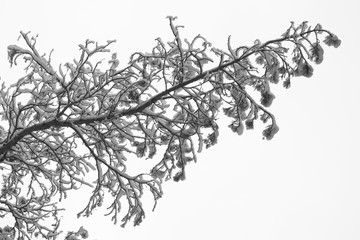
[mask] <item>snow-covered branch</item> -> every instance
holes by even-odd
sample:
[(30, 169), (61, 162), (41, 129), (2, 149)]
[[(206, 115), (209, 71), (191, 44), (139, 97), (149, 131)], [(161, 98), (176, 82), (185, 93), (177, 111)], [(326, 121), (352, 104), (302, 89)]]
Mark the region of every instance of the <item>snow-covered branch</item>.
[[(270, 140), (279, 130), (274, 116), (268, 109), (276, 98), (269, 87), (282, 81), (285, 88), (290, 87), (292, 77), (297, 76), (311, 77), (313, 70), (311, 62), (318, 64), (322, 62), (324, 52), (320, 40), (321, 34), (325, 34), (324, 44), (337, 47), (342, 43), (335, 35), (317, 25), (313, 28), (304, 22), (296, 27), (293, 23), (280, 38), (261, 43), (258, 39), (253, 45), (233, 48), (229, 37), (227, 50), (216, 49), (200, 34), (191, 41), (180, 38), (180, 26), (175, 25), (175, 18), (169, 16), (170, 27), (175, 39), (165, 44), (160, 38), (156, 39), (156, 46), (148, 53), (136, 52), (131, 57), (127, 67), (120, 70), (116, 52), (112, 54), (107, 67), (100, 62), (92, 62), (94, 55), (106, 54), (112, 41), (102, 45), (89, 40), (79, 46), (80, 58), (60, 66), (57, 71), (52, 65), (50, 56), (40, 55), (36, 47), (36, 37), (29, 38), (29, 33), (20, 33), (27, 46), (9, 45), (8, 50), (10, 65), (16, 65), (18, 58), (22, 56), (27, 66), (27, 74), (9, 87), (3, 83), (0, 92), (0, 115), (2, 123), (0, 129), (0, 165), (4, 178), (0, 198), (0, 214), (13, 214), (17, 235), (29, 238), (34, 234), (50, 239), (58, 234), (59, 221), (57, 204), (53, 201), (54, 197), (64, 198), (69, 190), (80, 188), (84, 185), (93, 189), (91, 196), (79, 215), (89, 216), (95, 208), (102, 206), (105, 197), (112, 197), (109, 209), (113, 222), (117, 222), (124, 209), (120, 201), (126, 198), (128, 209), (121, 218), (123, 226), (133, 218), (135, 225), (140, 224), (145, 216), (142, 197), (146, 189), (153, 195), (155, 205), (163, 193), (162, 188), (163, 180), (184, 180), (186, 167), (191, 162), (196, 162), (196, 153), (217, 143), (219, 132), (217, 119), (220, 108), (231, 121), (230, 128), (240, 135), (247, 129), (253, 129), (256, 119), (270, 124), (263, 130), (263, 138)], [(159, 154), (160, 158), (148, 172), (132, 173), (128, 171), (126, 159), (135, 158), (152, 159)], [(50, 216), (55, 223), (49, 226), (41, 220)], [(258, 91), (261, 97), (258, 101), (252, 90)], [(88, 235), (81, 229), (81, 234)]]

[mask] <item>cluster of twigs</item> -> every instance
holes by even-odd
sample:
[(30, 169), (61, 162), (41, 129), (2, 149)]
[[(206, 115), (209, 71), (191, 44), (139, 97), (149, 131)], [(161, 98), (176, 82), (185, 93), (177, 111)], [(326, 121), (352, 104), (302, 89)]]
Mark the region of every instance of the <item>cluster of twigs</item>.
[[(293, 23), (281, 38), (262, 43), (258, 40), (251, 46), (232, 47), (229, 38), (227, 51), (211, 48), (210, 42), (200, 35), (189, 41), (180, 37), (179, 26), (174, 25), (175, 17), (169, 17), (170, 27), (174, 37), (173, 41), (165, 43), (160, 38), (156, 39), (156, 46), (148, 53), (137, 52), (133, 54), (127, 67), (120, 69), (116, 53), (112, 54), (108, 69), (102, 72), (99, 62), (91, 62), (93, 55), (109, 52), (110, 41), (103, 45), (87, 40), (84, 45), (79, 45), (81, 54), (80, 58), (55, 69), (51, 62), (51, 56), (41, 55), (36, 48), (36, 38), (21, 32), (21, 36), (28, 48), (12, 45), (8, 47), (9, 60), (12, 65), (22, 56), (25, 61), (27, 74), (9, 87), (3, 83), (0, 94), (2, 126), (0, 130), (0, 167), (3, 174), (3, 183), (0, 195), (0, 214), (12, 214), (16, 224), (6, 232), (14, 236), (13, 229), (21, 239), (39, 235), (51, 240), (60, 233), (57, 203), (53, 200), (55, 196), (65, 197), (68, 190), (77, 189), (84, 185), (93, 188), (92, 195), (79, 215), (89, 216), (95, 208), (101, 206), (107, 193), (112, 196), (112, 203), (108, 207), (109, 213), (116, 224), (121, 210), (126, 211), (121, 219), (123, 227), (131, 218), (137, 226), (145, 216), (142, 200), (144, 190), (149, 189), (156, 203), (163, 193), (161, 186), (164, 180), (171, 179), (177, 181), (185, 179), (185, 168), (188, 163), (196, 160), (196, 153), (215, 144), (219, 135), (216, 117), (222, 104), (225, 115), (233, 119), (229, 127), (240, 135), (245, 129), (252, 129), (256, 119), (270, 123), (263, 132), (264, 138), (271, 139), (278, 130), (274, 116), (267, 109), (275, 97), (270, 90), (270, 83), (282, 82), (287, 89), (290, 85), (290, 79), (294, 76), (311, 77), (313, 70), (309, 62), (322, 63), (323, 51), (319, 38), (322, 33), (326, 34), (324, 43), (338, 48), (340, 40), (333, 34), (318, 25), (312, 28), (305, 22), (296, 27)], [(148, 159), (155, 156), (162, 145), (163, 153), (150, 172), (133, 175), (128, 173), (126, 159), (133, 157)], [(249, 94), (247, 87), (251, 87), (260, 92), (262, 98), (258, 101)], [(89, 172), (95, 172), (97, 177), (94, 183), (85, 178)], [(208, 63), (216, 64), (214, 68), (206, 69)], [(126, 198), (127, 212), (121, 203)], [(219, 57), (216, 61), (211, 57), (212, 53)], [(48, 225), (50, 217), (53, 223)], [(287, 48), (289, 42), (292, 49)]]

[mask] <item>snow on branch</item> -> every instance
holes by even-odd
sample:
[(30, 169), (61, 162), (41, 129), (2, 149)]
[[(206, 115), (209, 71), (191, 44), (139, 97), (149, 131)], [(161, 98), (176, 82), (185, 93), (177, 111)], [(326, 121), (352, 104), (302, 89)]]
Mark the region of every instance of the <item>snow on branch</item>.
[[(93, 62), (93, 56), (110, 52), (109, 47), (114, 40), (101, 45), (89, 39), (79, 46), (80, 58), (55, 68), (51, 62), (51, 53), (47, 59), (36, 49), (36, 37), (30, 37), (29, 33), (20, 32), (26, 46), (9, 45), (8, 55), (11, 66), (16, 65), (20, 56), (27, 65), (26, 75), (8, 87), (3, 83), (0, 92), (0, 116), (2, 122), (0, 128), (0, 167), (3, 177), (0, 199), (0, 215), (11, 214), (15, 220), (14, 228), (20, 237), (30, 239), (34, 235), (53, 240), (59, 233), (59, 209), (54, 201), (54, 197), (65, 198), (69, 190), (78, 189), (84, 185), (93, 189), (92, 194), (78, 216), (90, 216), (94, 209), (102, 206), (105, 197), (111, 197), (111, 204), (107, 207), (114, 223), (121, 221), (123, 227), (132, 219), (135, 225), (139, 225), (145, 216), (142, 198), (145, 190), (153, 195), (155, 208), (158, 199), (163, 195), (162, 186), (164, 180), (185, 180), (185, 167), (196, 159), (196, 153), (217, 143), (219, 132), (217, 119), (220, 108), (231, 120), (230, 129), (240, 135), (247, 129), (252, 129), (256, 120), (269, 123), (263, 132), (263, 138), (271, 140), (279, 129), (274, 116), (268, 109), (276, 98), (269, 86), (281, 82), (285, 88), (290, 87), (292, 76), (312, 77), (313, 71), (312, 63), (322, 63), (324, 51), (322, 45), (338, 47), (341, 42), (336, 35), (322, 28), (319, 24), (313, 27), (304, 22), (297, 26), (293, 23), (280, 38), (264, 42), (256, 40), (252, 46), (241, 46), (234, 48), (229, 37), (227, 50), (216, 49), (200, 34), (191, 41), (180, 38), (180, 26), (175, 25), (175, 17), (168, 17), (174, 40), (165, 43), (158, 37), (154, 48), (149, 53), (137, 52), (131, 55), (128, 65), (120, 70), (116, 52), (112, 54), (105, 71), (101, 62)], [(149, 172), (134, 174), (128, 170), (126, 161), (131, 158), (158, 159)], [(251, 89), (258, 91), (261, 97), (257, 99), (250, 94)], [(81, 228), (80, 233), (69, 234), (88, 235)], [(95, 173), (96, 180), (90, 180), (91, 173)], [(321, 43), (320, 39), (322, 34), (326, 35)]]

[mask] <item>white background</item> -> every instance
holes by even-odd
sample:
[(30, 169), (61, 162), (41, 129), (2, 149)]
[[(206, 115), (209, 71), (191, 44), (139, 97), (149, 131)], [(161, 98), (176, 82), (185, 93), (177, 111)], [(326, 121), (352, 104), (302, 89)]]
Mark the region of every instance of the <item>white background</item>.
[(228, 35), (232, 35), (233, 45), (250, 45), (257, 38), (263, 41), (279, 37), (289, 26), (290, 20), (299, 23), (306, 19), (311, 24), (321, 23), (323, 27), (337, 34), (342, 41), (342, 45), (337, 49), (324, 46), (325, 58), (322, 64), (314, 67), (314, 75), (311, 79), (293, 78), (291, 89), (287, 90), (280, 86), (273, 88), (277, 95), (270, 110), (276, 115), (280, 131), (272, 141), (263, 141), (261, 135), (262, 127), (259, 122), (255, 131), (247, 131), (240, 137), (230, 132), (225, 125), (221, 126), (219, 144), (199, 155), (199, 163), (188, 166), (187, 181), (175, 184), (168, 181), (165, 185), (165, 195), (159, 202), (155, 212), (148, 211), (144, 222), (136, 229), (129, 224), (125, 229), (113, 225), (109, 219), (97, 214), (88, 219), (76, 219), (76, 214), (86, 200), (80, 191), (69, 196), (66, 215), (62, 221), (65, 230), (77, 230), (82, 224), (90, 230), (90, 239), (238, 239), (251, 240), (270, 239), (283, 240), (287, 239), (298, 240), (360, 239), (360, 208), (359, 105), (360, 101), (359, 66), (359, 5), (356, 0), (326, 1), (304, 0), (300, 1), (278, 0), (242, 1), (238, 0), (206, 1), (185, 0), (177, 1), (142, 0), (134, 1), (79, 1), (75, 0), (49, 1), (8, 1), (2, 0), (0, 4), (0, 71), (1, 81), (11, 84), (25, 73), (19, 68), (10, 69), (7, 57), (7, 45), (16, 43), (20, 30), (39, 34), (39, 52), (48, 52), (54, 47), (53, 62), (63, 63), (79, 56), (77, 45), (89, 38), (101, 42), (112, 39), (118, 39), (111, 49), (117, 52), (125, 66), (130, 54), (135, 51), (149, 51), (155, 43), (154, 39), (159, 36), (165, 41), (172, 40), (167, 15), (179, 16), (177, 23), (185, 26), (180, 35), (189, 39), (200, 33), (218, 48), (225, 48)]

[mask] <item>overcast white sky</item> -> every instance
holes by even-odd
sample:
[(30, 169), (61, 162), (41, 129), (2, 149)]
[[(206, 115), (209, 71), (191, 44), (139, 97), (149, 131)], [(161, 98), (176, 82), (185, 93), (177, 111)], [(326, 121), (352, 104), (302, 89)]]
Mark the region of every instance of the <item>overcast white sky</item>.
[[(233, 45), (251, 44), (257, 38), (264, 41), (280, 36), (292, 21), (299, 23), (306, 19), (311, 24), (321, 23), (323, 27), (332, 31), (342, 39), (342, 45), (337, 49), (325, 47), (325, 59), (321, 65), (315, 67), (314, 75), (311, 79), (293, 78), (291, 89), (276, 88), (277, 97), (270, 110), (276, 115), (280, 131), (272, 141), (263, 141), (259, 124), (257, 130), (245, 133), (240, 137), (232, 133), (224, 126), (220, 129), (220, 139), (218, 145), (200, 155), (198, 163), (188, 166), (187, 181), (179, 183), (166, 183), (164, 196), (159, 202), (155, 212), (149, 212), (141, 226), (134, 228), (130, 224), (124, 229), (113, 225), (109, 219), (97, 215), (89, 219), (76, 219), (76, 213), (69, 206), (67, 214), (63, 219), (63, 226), (71, 230), (77, 230), (82, 224), (90, 230), (90, 239), (158, 239), (188, 239), (301, 240), (360, 239), (360, 209), (359, 102), (360, 80), (358, 75), (359, 61), (359, 4), (356, 0), (327, 1), (305, 0), (300, 1), (274, 0), (241, 1), (237, 0), (207, 1), (184, 0), (178, 1), (163, 0), (113, 1), (109, 0), (15, 1), (2, 0), (0, 6), (0, 77), (9, 85), (24, 73), (18, 68), (9, 68), (6, 46), (16, 43), (20, 30), (39, 34), (38, 42), (41, 52), (48, 52), (54, 47), (53, 61), (60, 62), (70, 61), (79, 54), (77, 45), (89, 38), (100, 42), (112, 39), (118, 39), (113, 47), (125, 64), (130, 54), (135, 51), (148, 51), (155, 43), (154, 39), (159, 36), (166, 40), (172, 40), (166, 15), (179, 16), (178, 24), (184, 25), (181, 35), (190, 39), (199, 33), (204, 36), (218, 48), (225, 48), (228, 35), (232, 35)], [(84, 201), (79, 193), (75, 198), (69, 199), (72, 207), (80, 210)]]

